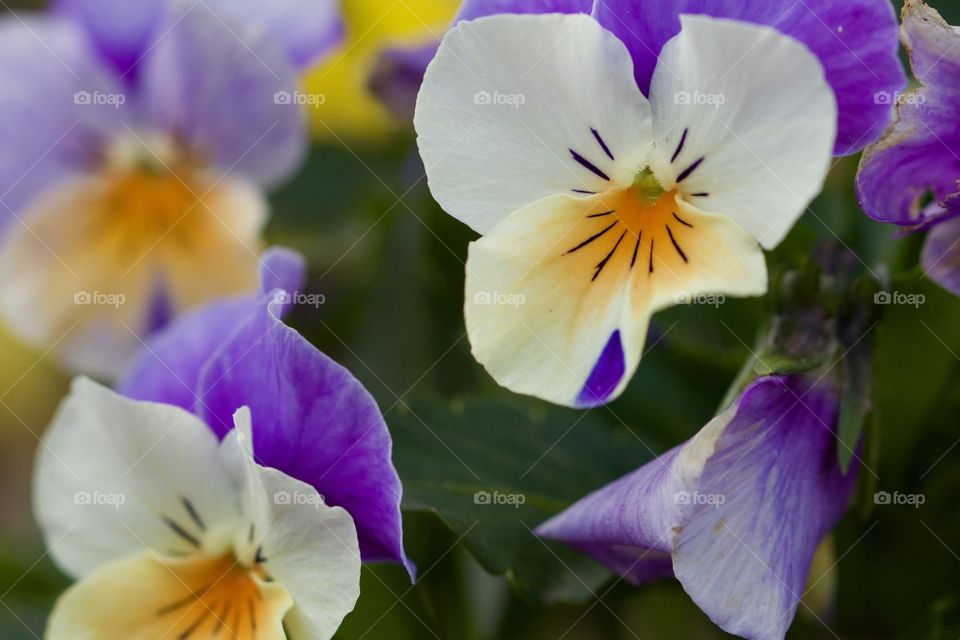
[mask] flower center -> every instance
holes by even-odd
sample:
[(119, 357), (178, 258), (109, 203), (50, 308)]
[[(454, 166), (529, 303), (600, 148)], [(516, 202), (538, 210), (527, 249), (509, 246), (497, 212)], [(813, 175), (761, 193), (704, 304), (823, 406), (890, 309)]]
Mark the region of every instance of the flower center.
[(221, 637), (246, 640), (258, 637), (258, 632), (268, 636), (276, 627), (291, 603), (289, 595), (275, 583), (267, 583), (262, 569), (258, 567), (248, 568), (241, 565), (232, 553), (218, 556), (204, 556), (197, 559), (172, 563), (166, 566), (176, 577), (174, 593), (165, 594), (166, 603), (154, 612), (158, 623), (168, 629), (165, 638)]

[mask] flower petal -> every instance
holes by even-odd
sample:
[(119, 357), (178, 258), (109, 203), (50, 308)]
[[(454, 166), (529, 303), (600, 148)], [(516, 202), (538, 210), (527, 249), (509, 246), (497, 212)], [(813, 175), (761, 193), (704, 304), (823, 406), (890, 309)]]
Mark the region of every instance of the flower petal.
[(595, 3), (594, 14), (598, 20), (626, 43), (634, 59), (637, 82), (645, 93), (649, 87), (663, 46), (680, 31), (682, 14), (702, 14), (771, 26), (803, 43), (819, 58), (839, 104), (839, 123), (835, 151), (837, 155), (853, 154), (878, 138), (889, 122), (889, 105), (874, 99), (877, 94), (894, 94), (905, 85), (905, 75), (899, 60), (896, 18), (889, 0), (851, 0), (844, 2), (824, 0), (745, 2), (741, 0), (605, 0)]
[(70, 18), (83, 26), (101, 54), (112, 63), (120, 76), (133, 78), (136, 66), (154, 38), (168, 8), (169, 0), (140, 0), (134, 3), (127, 0), (54, 0), (53, 7), (55, 11)]
[(467, 264), (466, 324), (474, 356), (500, 384), (512, 390), (569, 406), (587, 407), (605, 403), (620, 395), (639, 365), (650, 316), (657, 311), (704, 294), (757, 295), (766, 291), (766, 267), (761, 249), (743, 230), (725, 218), (704, 214), (668, 196), (654, 208), (638, 204), (633, 189), (587, 198), (557, 196), (520, 209), (471, 246)]
[(214, 164), (217, 175), (235, 174), (269, 187), (283, 181), (299, 166), (306, 152), (306, 123), (301, 108), (293, 98), (298, 86), (297, 75), (276, 43), (262, 37), (241, 37), (202, 3), (181, 17), (171, 17), (142, 63), (142, 93), (151, 126), (161, 131), (173, 133), (196, 154)]
[[(0, 229), (15, 223), (9, 217), (23, 213), (20, 208), (40, 190), (53, 182), (92, 168), (97, 160), (94, 151), (120, 130), (129, 103), (122, 87), (111, 77), (108, 69), (100, 62), (78, 28), (64, 21), (46, 17), (21, 17), (6, 16), (0, 22), (0, 82), (6, 88), (0, 94), (0, 200)], [(115, 99), (107, 105), (107, 98)]]
[(42, 441), (34, 477), (34, 511), (51, 553), (57, 564), (73, 576), (82, 576), (106, 563), (147, 549), (169, 557), (199, 551), (218, 552), (230, 541), (220, 538), (220, 530), (238, 517), (240, 505), (228, 473), (219, 460), (217, 440), (200, 419), (176, 407), (131, 401), (86, 379), (77, 379)]
[(222, 15), (225, 21), (235, 21), (244, 27), (241, 34), (262, 35), (272, 38), (284, 47), (289, 60), (299, 68), (315, 63), (339, 43), (343, 35), (343, 24), (340, 17), (338, 3), (333, 0), (275, 0), (269, 3), (258, 0), (205, 0), (204, 4), (212, 11)]
[(664, 46), (650, 87), (659, 162), (652, 167), (666, 189), (678, 188), (702, 209), (731, 217), (768, 249), (777, 246), (821, 189), (830, 165), (836, 130), (836, 102), (818, 61), (803, 45), (772, 28), (701, 16), (682, 16), (682, 32)]
[(753, 384), (741, 397), (736, 416), (717, 441), (716, 450), (704, 469), (699, 489), (701, 495), (724, 498), (723, 502), (692, 501), (683, 530), (677, 536), (673, 555), (675, 574), (696, 603), (726, 632), (750, 638), (783, 638), (798, 607), (816, 547), (845, 512), (851, 496), (856, 474), (843, 475), (837, 462), (835, 430), (839, 403), (835, 392), (822, 383), (817, 387), (799, 378), (765, 378)]
[[(54, 350), (61, 361), (73, 370), (113, 378), (123, 371), (147, 334), (175, 314), (217, 297), (235, 294), (255, 287), (259, 231), (265, 219), (266, 204), (258, 190), (229, 178), (212, 188), (203, 184), (187, 186), (178, 178), (168, 177), (169, 186), (118, 187), (117, 179), (109, 176), (76, 179), (64, 182), (32, 202), (20, 219), (0, 240), (0, 274), (6, 285), (0, 289), (0, 311), (20, 338), (37, 348)], [(160, 212), (171, 216), (166, 230), (145, 216), (156, 211), (135, 209), (126, 202), (143, 202), (152, 196), (167, 197), (183, 208)], [(164, 312), (156, 314), (159, 299)]]
[(258, 566), (289, 592), (295, 605), (284, 621), (292, 637), (308, 640), (330, 640), (346, 615), (353, 609), (359, 595), (361, 562), (356, 529), (350, 516), (343, 508), (326, 506), (324, 499), (314, 488), (279, 471), (259, 465), (250, 446), (250, 411), (245, 408), (236, 413), (237, 428), (225, 437), (222, 447), (225, 463), (240, 474), (238, 478), (243, 489), (245, 517), (251, 524), (244, 540), (249, 548), (249, 556), (259, 561)]
[(163, 562), (148, 551), (120, 559), (94, 572), (69, 589), (58, 601), (50, 617), (45, 637), (51, 640), (69, 640), (103, 638), (122, 638), (126, 640), (173, 640), (194, 637), (214, 638), (219, 635), (237, 640), (284, 640), (283, 617), (292, 605), (290, 595), (278, 583), (268, 583), (251, 576), (230, 556)]
[[(259, 291), (228, 299), (217, 300), (185, 314), (167, 328), (149, 339), (117, 386), (119, 392), (131, 398), (171, 404), (193, 411), (202, 398), (198, 395), (200, 374), (207, 363), (241, 327), (257, 318), (277, 290), (288, 292), (300, 291), (305, 281), (306, 265), (302, 256), (288, 249), (271, 248), (261, 258)], [(280, 318), (284, 317), (287, 310), (280, 308)]]
[(956, 295), (960, 296), (960, 217), (956, 217), (934, 227), (929, 233), (923, 248), (921, 260), (926, 275), (945, 289)]
[(903, 40), (910, 54), (914, 73), (925, 86), (909, 94), (886, 96), (888, 105), (896, 98), (897, 121), (877, 144), (868, 148), (863, 155), (857, 177), (857, 189), (863, 211), (876, 220), (911, 226), (931, 221), (942, 215), (942, 208), (926, 206), (928, 197), (938, 204), (959, 191), (960, 163), (960, 128), (957, 124), (956, 107), (960, 84), (960, 35), (944, 21), (936, 11), (921, 2), (906, 2), (903, 13)]
[(499, 15), (462, 23), (448, 33), (428, 70), (418, 100), (415, 124), (432, 194), (446, 211), (483, 234), (516, 210), (546, 196), (599, 191), (629, 183), (645, 160), (652, 139), (649, 105), (631, 79), (631, 60), (623, 44), (588, 16), (551, 14), (539, 16)]

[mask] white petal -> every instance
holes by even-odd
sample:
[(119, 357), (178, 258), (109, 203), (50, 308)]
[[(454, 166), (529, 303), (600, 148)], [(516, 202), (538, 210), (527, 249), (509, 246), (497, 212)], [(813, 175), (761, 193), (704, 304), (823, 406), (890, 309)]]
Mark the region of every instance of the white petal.
[(291, 606), (291, 597), (280, 584), (263, 582), (237, 563), (231, 555), (164, 562), (147, 551), (108, 564), (71, 587), (58, 601), (50, 617), (45, 637), (49, 640), (174, 640), (188, 638), (230, 638), (234, 640), (284, 640), (283, 618)]
[(679, 182), (680, 191), (700, 208), (733, 218), (767, 249), (777, 246), (822, 187), (831, 161), (836, 133), (837, 104), (820, 62), (804, 45), (770, 27), (708, 17), (682, 15), (682, 31), (664, 46), (652, 81), (651, 96), (658, 151), (654, 171), (668, 191)]
[(474, 355), (500, 384), (512, 390), (569, 406), (587, 407), (606, 402), (620, 395), (639, 364), (651, 314), (670, 305), (700, 301), (699, 297), (713, 294), (756, 295), (766, 292), (766, 268), (762, 251), (753, 239), (727, 218), (705, 214), (668, 195), (655, 205), (646, 204), (633, 188), (587, 199), (558, 196), (537, 202), (515, 213), (471, 246), (467, 265), (466, 324)]
[(78, 577), (112, 560), (149, 549), (157, 553), (174, 556), (197, 551), (199, 545), (212, 552), (228, 547), (232, 540), (225, 534), (239, 515), (238, 495), (218, 455), (217, 438), (199, 418), (177, 407), (129, 400), (85, 378), (78, 378), (41, 442), (34, 478), (34, 510), (51, 555), (65, 571)]
[[(615, 184), (626, 185), (643, 165), (652, 140), (650, 107), (634, 81), (632, 60), (624, 44), (589, 16), (552, 14), (534, 16), (500, 15), (462, 23), (447, 34), (425, 77), (417, 102), (415, 121), (419, 147), (433, 195), (446, 211), (483, 234), (512, 212), (543, 197), (581, 190), (599, 192)], [(584, 159), (575, 161), (574, 152)]]
[(236, 428), (226, 437), (222, 446), (222, 455), (227, 465), (242, 483), (245, 518), (252, 526), (244, 529), (238, 546), (247, 548), (241, 556), (250, 559), (262, 558), (262, 569), (291, 594), (295, 605), (284, 620), (291, 637), (300, 640), (327, 640), (333, 636), (343, 619), (354, 607), (358, 597), (361, 565), (358, 539), (353, 520), (343, 508), (326, 506), (316, 489), (277, 470), (260, 466), (255, 460), (250, 433), (250, 411), (243, 407), (235, 416)]
[(67, 366), (78, 372), (111, 378), (119, 374), (157, 320), (153, 313), (161, 298), (166, 317), (212, 299), (256, 288), (260, 228), (266, 217), (266, 205), (260, 192), (246, 183), (228, 178), (211, 188), (205, 179), (187, 187), (176, 178), (140, 184), (115, 177), (85, 177), (65, 182), (34, 200), (18, 221), (12, 223), (0, 244), (0, 311), (18, 337), (42, 350), (52, 349)]

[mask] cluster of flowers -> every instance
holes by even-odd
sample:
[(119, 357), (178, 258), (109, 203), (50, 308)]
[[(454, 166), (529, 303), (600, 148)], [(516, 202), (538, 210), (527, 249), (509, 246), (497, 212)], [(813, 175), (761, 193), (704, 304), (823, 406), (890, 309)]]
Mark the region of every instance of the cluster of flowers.
[[(54, 559), (78, 581), (59, 601), (49, 621), (49, 638), (244, 637), (330, 638), (358, 598), (360, 562), (395, 561), (415, 575), (402, 547), (399, 479), (392, 464), (390, 435), (375, 402), (354, 378), (283, 322), (305, 275), (301, 257), (282, 249), (260, 253), (260, 232), (268, 214), (263, 192), (295, 172), (307, 144), (298, 72), (330, 51), (344, 33), (333, 2), (59, 0), (48, 15), (0, 22), (0, 74), (14, 90), (0, 98), (0, 175), (5, 223), (0, 230), (0, 313), (25, 340), (52, 350), (72, 369), (116, 381), (116, 392), (79, 377), (45, 437), (36, 469), (35, 510)], [(834, 157), (866, 150), (857, 183), (867, 214), (914, 230), (931, 228), (923, 263), (937, 282), (960, 295), (960, 162), (952, 98), (960, 76), (959, 35), (919, 0), (905, 2), (902, 32), (924, 100), (877, 100), (903, 90), (897, 21), (888, 0), (765, 2), (674, 0), (466, 0), (443, 42), (384, 52), (372, 85), (399, 113), (415, 110), (414, 122), (432, 193), (445, 210), (483, 236), (471, 245), (466, 276), (466, 325), (475, 357), (503, 387), (559, 404), (587, 409), (618, 398), (638, 368), (651, 316), (674, 303), (710, 296), (758, 296), (769, 287), (764, 251), (778, 246), (821, 189)], [(692, 439), (542, 524), (537, 534), (574, 545), (636, 584), (673, 575), (718, 626), (746, 638), (783, 638), (797, 610), (815, 548), (846, 511), (857, 473), (841, 471), (835, 454), (840, 391), (834, 377), (826, 373), (758, 378)], [(77, 291), (105, 292), (116, 305), (77, 304)]]

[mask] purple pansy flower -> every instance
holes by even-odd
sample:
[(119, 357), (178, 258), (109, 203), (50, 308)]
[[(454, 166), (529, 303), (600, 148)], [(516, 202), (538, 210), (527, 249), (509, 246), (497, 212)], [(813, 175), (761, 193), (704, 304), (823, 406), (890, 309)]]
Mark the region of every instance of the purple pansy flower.
[(313, 486), (331, 505), (345, 508), (356, 524), (362, 556), (366, 562), (401, 562), (413, 577), (414, 569), (403, 549), (400, 510), (401, 484), (391, 461), (391, 437), (374, 399), (348, 371), (327, 357), (282, 321), (304, 279), (303, 259), (291, 252), (274, 248), (263, 257), (260, 293), (214, 302), (182, 317), (151, 339), (117, 389), (128, 397), (179, 406), (196, 414), (222, 439), (233, 427), (233, 416), (240, 407), (249, 407), (255, 427), (252, 439), (258, 462)]
[(264, 191), (287, 179), (300, 166), (308, 141), (304, 115), (292, 98), (299, 84), (295, 63), (331, 47), (338, 18), (331, 13), (322, 22), (313, 9), (305, 9), (302, 36), (317, 48), (306, 49), (300, 39), (279, 41), (299, 18), (298, 6), (318, 3), (254, 3), (208, 2), (204, 3), (62, 0), (51, 14), (8, 16), (0, 21), (0, 122), (0, 315), (25, 342), (54, 353), (71, 369), (109, 378), (119, 372), (145, 336), (181, 312), (213, 298), (255, 289), (262, 228), (269, 214)]
[(909, 53), (912, 69), (922, 86), (913, 92), (896, 96), (897, 120), (878, 143), (865, 151), (857, 178), (857, 188), (863, 210), (872, 218), (909, 228), (932, 228), (922, 254), (922, 263), (928, 275), (947, 290), (960, 295), (960, 191), (960, 130), (957, 101), (960, 91), (960, 33), (945, 22), (935, 10), (918, 0), (906, 0), (903, 11), (902, 40)]
[(845, 512), (853, 490), (855, 473), (842, 474), (837, 461), (835, 430), (839, 408), (837, 392), (828, 382), (790, 376), (758, 378), (733, 405), (710, 422), (695, 437), (627, 476), (591, 494), (537, 529), (540, 536), (569, 543), (609, 566), (634, 585), (674, 575), (697, 604), (724, 630), (753, 640), (783, 639), (798, 607), (816, 547)]
[[(657, 60), (664, 45), (680, 31), (682, 14), (700, 14), (772, 26), (804, 43), (818, 57), (837, 96), (839, 123), (835, 154), (845, 155), (857, 152), (879, 137), (890, 120), (890, 103), (881, 97), (893, 95), (904, 86), (905, 78), (898, 56), (896, 16), (889, 0), (853, 0), (845, 2), (826, 0), (749, 2), (738, 0), (465, 0), (452, 24), (500, 13), (589, 13), (624, 42), (632, 55), (636, 79), (642, 91), (648, 95)], [(373, 76), (372, 87), (398, 115), (413, 113), (413, 102), (427, 66), (436, 52), (437, 43), (412, 50), (395, 48), (384, 51)]]

